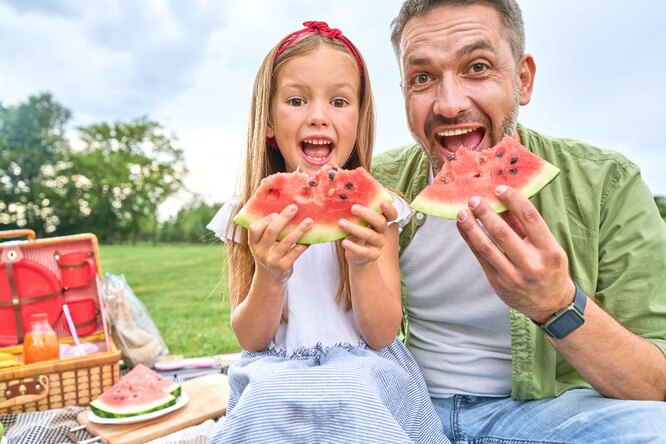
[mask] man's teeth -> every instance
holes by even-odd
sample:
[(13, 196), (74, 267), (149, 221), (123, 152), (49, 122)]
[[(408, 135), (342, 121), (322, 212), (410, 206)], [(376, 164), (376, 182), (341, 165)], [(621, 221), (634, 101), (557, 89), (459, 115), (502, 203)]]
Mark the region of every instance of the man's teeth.
[(437, 134), (441, 137), (443, 137), (454, 136), (464, 134), (475, 131), (475, 129), (467, 128), (458, 128), (460, 129), (446, 130), (443, 131)]

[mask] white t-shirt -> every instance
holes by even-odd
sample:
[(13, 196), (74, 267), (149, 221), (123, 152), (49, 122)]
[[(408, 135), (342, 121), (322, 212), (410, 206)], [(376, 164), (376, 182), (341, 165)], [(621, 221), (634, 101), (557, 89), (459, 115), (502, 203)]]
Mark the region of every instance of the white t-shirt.
[[(285, 301), (288, 312), (288, 323), (281, 322), (275, 335), (274, 342), (278, 347), (286, 348), (289, 353), (301, 347), (312, 347), (319, 343), (323, 346), (331, 346), (339, 343), (358, 344), (361, 336), (353, 318), (353, 312), (344, 310), (344, 304), (336, 303), (336, 294), (339, 283), (334, 242), (311, 245), (299, 258), (295, 263), (292, 275), (286, 284)], [(207, 227), (223, 240), (228, 240), (231, 236), (227, 229), (232, 207), (232, 203), (225, 203)], [(394, 222), (401, 228), (408, 222), (412, 214), (409, 205), (399, 197), (394, 195), (394, 205), (398, 211), (398, 217)]]
[[(511, 346), (509, 308), (494, 292), (477, 260), (457, 230), (456, 221), (429, 216), (400, 256), (400, 265), (408, 291), (408, 311), (410, 322), (410, 334), (409, 349), (419, 365), (427, 384), (431, 397), (445, 397), (455, 394), (466, 394), (484, 396), (509, 396), (511, 392)], [(422, 218), (422, 214), (417, 213), (416, 218)]]

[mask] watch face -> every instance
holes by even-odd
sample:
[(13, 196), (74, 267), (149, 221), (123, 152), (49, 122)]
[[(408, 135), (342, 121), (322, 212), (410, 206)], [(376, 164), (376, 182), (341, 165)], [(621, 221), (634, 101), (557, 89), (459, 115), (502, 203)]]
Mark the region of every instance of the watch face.
[(560, 316), (554, 319), (543, 327), (545, 331), (555, 338), (560, 339), (564, 338), (574, 331), (584, 323), (584, 319), (574, 310), (568, 310)]

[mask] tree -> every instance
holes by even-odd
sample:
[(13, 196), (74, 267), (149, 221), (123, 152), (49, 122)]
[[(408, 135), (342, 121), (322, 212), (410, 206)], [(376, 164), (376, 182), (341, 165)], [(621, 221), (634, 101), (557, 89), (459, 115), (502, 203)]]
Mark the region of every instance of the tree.
[(51, 94), (44, 93), (34, 96), (30, 96), (26, 102), (14, 106), (6, 107), (0, 105), (0, 224), (9, 229), (14, 228), (31, 227), (40, 235), (54, 230), (53, 218), (43, 185), (44, 173), (52, 167), (59, 153), (70, 149), (65, 136), (65, 128), (71, 117), (71, 112), (53, 100)]
[(174, 146), (175, 137), (164, 134), (163, 127), (158, 123), (143, 117), (128, 123), (117, 122), (112, 125), (102, 123), (79, 128), (84, 148), (80, 151), (63, 152), (48, 181), (50, 196), (58, 217), (58, 234), (80, 233), (83, 227), (95, 233), (102, 242), (121, 241), (155, 240), (158, 228), (157, 213), (158, 206), (182, 187), (183, 176), (187, 173), (182, 150)]
[(181, 208), (176, 215), (163, 223), (160, 230), (159, 240), (163, 242), (209, 242), (214, 240), (214, 236), (206, 227), (221, 206), (219, 203), (209, 205), (203, 202), (200, 196), (195, 195), (192, 200)]

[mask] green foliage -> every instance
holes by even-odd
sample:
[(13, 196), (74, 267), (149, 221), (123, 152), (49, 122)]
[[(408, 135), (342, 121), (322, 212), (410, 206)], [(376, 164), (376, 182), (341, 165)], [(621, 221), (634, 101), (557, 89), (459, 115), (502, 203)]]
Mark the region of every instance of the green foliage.
[(71, 112), (53, 100), (49, 93), (29, 97), (27, 101), (11, 107), (0, 106), (0, 208), (0, 229), (32, 228), (39, 237), (87, 232), (96, 233), (101, 242), (137, 242), (141, 240), (157, 241), (159, 228), (157, 214), (158, 206), (183, 187), (183, 178), (187, 172), (182, 149), (176, 147), (176, 137), (167, 134), (159, 123), (144, 117), (128, 122), (100, 123), (78, 128), (83, 148), (75, 151), (65, 137), (65, 128), (71, 116)]
[(665, 221), (666, 219), (666, 196), (655, 196), (654, 198), (657, 206), (659, 210), (660, 214)]
[(45, 172), (53, 166), (59, 153), (69, 148), (65, 136), (65, 127), (71, 117), (71, 112), (55, 101), (49, 93), (43, 93), (36, 96), (30, 96), (27, 101), (14, 106), (6, 107), (0, 105), (0, 224), (7, 229), (29, 226), (40, 236), (51, 231), (54, 219), (50, 202), (47, 200), (43, 181)]
[(81, 138), (85, 146), (82, 151), (68, 151), (62, 157), (52, 177), (51, 200), (60, 202), (58, 209), (60, 217), (58, 234), (80, 233), (83, 225), (96, 234), (102, 242), (123, 241), (156, 240), (158, 227), (157, 212), (158, 206), (182, 187), (182, 180), (186, 172), (182, 150), (173, 146), (175, 139), (162, 133), (161, 125), (144, 117), (129, 123), (117, 122), (113, 125), (97, 124), (79, 128), (82, 134)]
[(208, 245), (197, 244), (119, 245), (101, 245), (100, 252), (102, 271), (118, 275), (123, 274), (137, 297), (144, 303), (157, 327), (171, 354), (180, 354), (192, 357), (241, 351), (230, 325), (230, 316), (227, 269), (223, 245), (219, 241)]
[(213, 239), (212, 233), (206, 227), (222, 204), (217, 204), (209, 205), (201, 201), (201, 199), (195, 196), (193, 200), (178, 211), (176, 215), (163, 223), (160, 230), (159, 241), (164, 242), (200, 242), (203, 240)]

